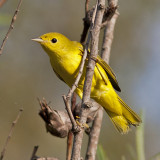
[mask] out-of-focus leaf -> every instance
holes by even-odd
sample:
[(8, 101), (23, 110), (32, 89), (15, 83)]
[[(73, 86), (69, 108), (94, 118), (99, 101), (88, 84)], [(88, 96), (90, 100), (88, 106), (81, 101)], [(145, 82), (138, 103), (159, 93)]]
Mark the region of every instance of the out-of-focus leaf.
[(109, 158), (107, 157), (106, 153), (103, 148), (102, 145), (98, 145), (97, 154), (97, 156), (98, 160), (109, 160)]
[(137, 158), (136, 159), (137, 155), (136, 157), (136, 152), (131, 144), (128, 144), (127, 147), (127, 149), (129, 152), (132, 160), (136, 160)]
[(136, 133), (136, 142), (137, 156), (137, 160), (145, 160), (145, 156), (144, 145), (144, 112), (142, 112), (141, 116), (142, 122), (138, 128), (137, 126)]

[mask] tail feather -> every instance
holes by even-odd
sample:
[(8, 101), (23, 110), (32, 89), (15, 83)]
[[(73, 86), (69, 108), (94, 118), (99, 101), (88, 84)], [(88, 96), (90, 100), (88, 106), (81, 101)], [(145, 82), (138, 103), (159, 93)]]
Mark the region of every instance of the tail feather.
[(136, 126), (138, 126), (141, 122), (141, 120), (139, 116), (132, 110), (131, 109), (119, 96), (118, 99), (122, 107), (122, 115), (117, 115), (116, 113), (112, 112), (111, 112), (107, 110), (106, 111), (108, 114), (114, 125), (121, 134), (125, 134), (129, 132), (127, 131), (131, 131), (130, 130), (131, 125)]
[(119, 97), (118, 98), (118, 99), (122, 106), (122, 113), (125, 118), (133, 125), (136, 126), (140, 124), (142, 122), (140, 118), (127, 104)]
[(127, 134), (130, 130), (130, 124), (127, 120), (126, 118), (121, 115), (116, 115), (115, 113), (107, 111), (107, 112), (115, 127), (121, 134)]

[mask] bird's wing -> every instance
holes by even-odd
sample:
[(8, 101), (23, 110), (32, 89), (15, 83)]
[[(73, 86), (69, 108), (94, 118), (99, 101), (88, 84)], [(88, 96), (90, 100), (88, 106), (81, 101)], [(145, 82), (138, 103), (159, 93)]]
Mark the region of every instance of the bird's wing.
[(116, 78), (116, 76), (110, 66), (99, 56), (97, 56), (96, 62), (104, 69), (111, 83), (114, 88), (115, 89), (120, 92), (121, 90), (118, 84), (118, 82)]
[[(96, 59), (95, 58), (96, 63), (98, 63), (105, 71), (111, 83), (115, 90), (119, 91), (120, 93), (121, 91), (121, 90), (119, 86), (118, 81), (117, 81), (115, 73), (113, 71), (109, 65), (98, 55)], [(81, 55), (83, 55), (84, 51), (83, 52), (83, 48), (79, 48)], [(107, 82), (102, 75), (104, 74), (100, 73), (101, 74), (102, 78), (103, 80), (104, 78), (104, 82), (107, 83)], [(96, 64), (96, 66), (97, 68), (99, 72), (101, 71), (100, 70)], [(90, 51), (89, 49), (88, 51), (88, 55), (89, 55)], [(86, 58), (88, 61), (88, 57)]]

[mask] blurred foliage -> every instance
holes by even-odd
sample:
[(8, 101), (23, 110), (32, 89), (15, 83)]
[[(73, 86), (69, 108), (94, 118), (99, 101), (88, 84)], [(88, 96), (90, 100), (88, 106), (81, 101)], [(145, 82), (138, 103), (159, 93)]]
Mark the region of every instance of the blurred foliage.
[[(143, 114), (142, 112), (141, 117), (143, 123), (138, 127), (137, 127), (135, 135), (136, 145), (136, 153), (131, 144), (128, 145), (130, 157), (131, 157), (130, 160), (143, 160), (147, 159), (145, 157), (145, 151), (144, 147), (145, 145), (144, 128), (145, 123), (144, 112)], [(106, 152), (105, 152), (103, 147), (101, 146), (103, 145), (98, 145), (97, 154), (98, 160), (112, 160), (106, 156)], [(160, 153), (155, 154), (157, 155), (152, 156), (149, 160), (160, 160)], [(125, 156), (123, 154), (121, 157), (121, 160), (126, 160)]]
[(149, 159), (150, 160), (160, 160), (160, 152), (158, 153)]
[(142, 112), (141, 117), (143, 123), (138, 127), (137, 126), (136, 133), (136, 143), (137, 157), (136, 159), (139, 160), (145, 160), (145, 154), (144, 145), (145, 147), (144, 141), (144, 137), (145, 139), (144, 134), (144, 127), (145, 123), (144, 116), (144, 112), (143, 114)]
[(97, 150), (97, 156), (98, 160), (109, 160), (109, 159), (106, 154), (106, 153), (103, 148), (102, 145), (99, 144)]

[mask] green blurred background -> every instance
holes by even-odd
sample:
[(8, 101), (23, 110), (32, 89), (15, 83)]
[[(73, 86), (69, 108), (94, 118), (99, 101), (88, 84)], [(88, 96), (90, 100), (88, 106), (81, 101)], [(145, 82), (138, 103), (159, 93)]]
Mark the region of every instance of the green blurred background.
[[(61, 95), (67, 93), (68, 87), (55, 76), (49, 63), (48, 57), (39, 45), (30, 39), (36, 38), (42, 34), (53, 31), (62, 33), (71, 39), (79, 41), (83, 26), (82, 19), (84, 16), (84, 5), (85, 1), (65, 0), (24, 0), (20, 9), (14, 29), (11, 33), (0, 58), (0, 151), (2, 150), (12, 122), (15, 118), (18, 112), (19, 108), (23, 107), (24, 111), (16, 127), (6, 152), (5, 159), (24, 160), (28, 160), (31, 156), (34, 145), (39, 145), (38, 156), (45, 156), (56, 157), (60, 159), (65, 159), (66, 147), (66, 139), (62, 139), (51, 136), (45, 129), (44, 123), (38, 115), (39, 105), (37, 101), (37, 97), (41, 98), (44, 97), (51, 102), (51, 106), (56, 109), (64, 110), (64, 106)], [(143, 109), (145, 113), (145, 149), (146, 157), (149, 158), (160, 151), (160, 128), (159, 115), (160, 111), (159, 102), (160, 96), (159, 92), (160, 66), (160, 12), (159, 8), (160, 4), (160, 0), (119, 0), (119, 9), (120, 15), (116, 24), (114, 40), (111, 55), (110, 64), (117, 75), (122, 92), (120, 95), (138, 114)], [(131, 159), (129, 151), (131, 145), (135, 150), (135, 129), (127, 135), (120, 135), (115, 129), (105, 112), (99, 143), (101, 143), (106, 153), (112, 160), (116, 160), (120, 159), (122, 155), (126, 156), (128, 160)], [(1, 43), (7, 31), (13, 14), (18, 2), (17, 0), (12, 0), (5, 3), (0, 9), (0, 41)], [(87, 142), (87, 136), (85, 136), (84, 144), (82, 150), (84, 156)], [(90, 6), (95, 2), (93, 1)]]

